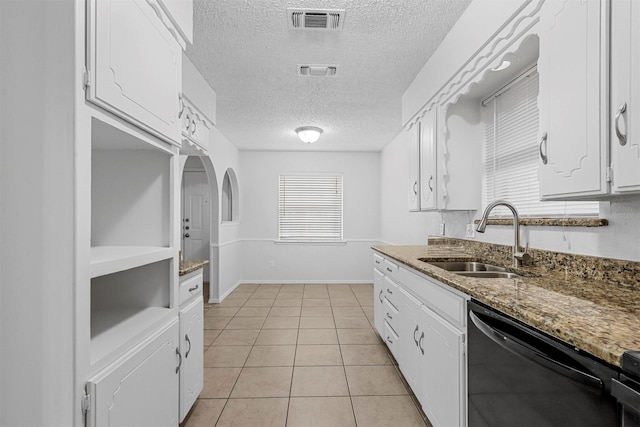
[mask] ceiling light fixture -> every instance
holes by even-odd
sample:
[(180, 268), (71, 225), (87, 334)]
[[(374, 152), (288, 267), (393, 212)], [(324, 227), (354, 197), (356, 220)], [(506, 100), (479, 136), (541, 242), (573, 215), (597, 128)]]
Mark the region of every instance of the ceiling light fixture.
[(295, 131), (301, 141), (310, 144), (316, 142), (319, 138), (323, 131), (321, 128), (312, 126), (304, 126), (296, 129)]

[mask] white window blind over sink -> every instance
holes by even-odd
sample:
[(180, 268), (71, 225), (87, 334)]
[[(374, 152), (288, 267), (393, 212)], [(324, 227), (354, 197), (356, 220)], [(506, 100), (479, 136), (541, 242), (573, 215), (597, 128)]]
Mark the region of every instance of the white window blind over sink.
[[(483, 102), (484, 120), (486, 124), (484, 142), (483, 207), (498, 199), (504, 199), (514, 204), (521, 216), (536, 217), (556, 217), (566, 215), (583, 215), (598, 216), (599, 208), (598, 202), (539, 201), (539, 184), (537, 174), (540, 161), (538, 151), (538, 137), (539, 115), (537, 106), (538, 86), (538, 73), (534, 67), (508, 85), (506, 89), (500, 91)], [(495, 216), (511, 216), (509, 211), (501, 207), (494, 211)]]
[(293, 174), (279, 175), (279, 228), (278, 239), (284, 241), (341, 241), (343, 237), (343, 176), (339, 173), (325, 173), (321, 174)]

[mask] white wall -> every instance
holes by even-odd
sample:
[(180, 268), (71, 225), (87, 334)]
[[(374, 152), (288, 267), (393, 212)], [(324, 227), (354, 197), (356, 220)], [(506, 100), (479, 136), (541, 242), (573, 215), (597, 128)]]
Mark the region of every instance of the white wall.
[[(302, 283), (320, 283), (371, 282), (371, 246), (379, 242), (380, 206), (380, 153), (308, 152), (266, 152), (244, 151), (240, 153), (241, 176), (240, 185), (241, 201), (240, 212), (243, 244), (242, 255), (244, 263), (243, 282)], [(344, 179), (344, 244), (288, 244), (276, 243), (278, 228), (278, 176), (283, 172), (343, 172)]]

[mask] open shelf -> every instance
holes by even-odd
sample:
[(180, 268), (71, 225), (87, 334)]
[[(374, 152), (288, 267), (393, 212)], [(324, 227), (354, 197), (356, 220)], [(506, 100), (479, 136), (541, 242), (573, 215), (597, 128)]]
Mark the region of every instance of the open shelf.
[(168, 308), (160, 307), (147, 307), (145, 308), (122, 308), (116, 309), (112, 308), (92, 311), (91, 328), (91, 365), (97, 363), (114, 352), (129, 346), (132, 342), (137, 343), (136, 338), (163, 320), (173, 311)]
[(137, 267), (171, 258), (176, 254), (174, 248), (162, 247), (140, 246), (97, 246), (91, 248), (91, 263), (90, 270), (91, 278), (97, 277)]

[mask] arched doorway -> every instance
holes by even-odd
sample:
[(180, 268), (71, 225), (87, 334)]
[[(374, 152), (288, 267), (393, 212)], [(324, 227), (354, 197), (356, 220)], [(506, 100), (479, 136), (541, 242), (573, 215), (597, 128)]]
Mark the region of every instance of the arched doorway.
[(205, 290), (205, 302), (217, 302), (219, 295), (219, 268), (218, 255), (219, 233), (219, 201), (217, 180), (213, 164), (208, 156), (181, 156), (181, 231), (181, 246), (184, 259), (209, 259), (209, 265), (204, 268), (204, 279), (209, 285)]

